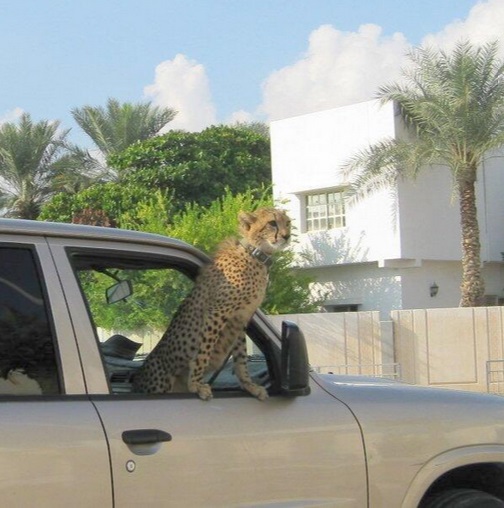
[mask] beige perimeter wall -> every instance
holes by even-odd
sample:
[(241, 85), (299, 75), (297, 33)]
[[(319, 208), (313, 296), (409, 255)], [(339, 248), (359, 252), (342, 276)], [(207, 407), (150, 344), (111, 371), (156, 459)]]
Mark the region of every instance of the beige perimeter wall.
[(391, 325), (379, 321), (379, 312), (369, 312), (325, 313), (282, 315), (268, 316), (279, 329), (283, 320), (289, 320), (295, 322), (303, 331), (306, 338), (309, 356), (311, 365), (321, 372), (330, 372), (346, 374), (381, 375), (394, 375), (394, 362)]
[(395, 359), (401, 363), (402, 379), (407, 382), (424, 385), (464, 389), (474, 391), (499, 391), (503, 390), (504, 348), (503, 323), (504, 315), (504, 307), (480, 307), (476, 308), (460, 308), (393, 311), (392, 316), (394, 327)]
[(284, 318), (296, 322), (303, 329), (307, 342), (311, 364), (320, 371), (353, 374), (385, 375), (398, 378), (409, 383), (475, 391), (504, 393), (504, 307), (488, 307), (408, 310), (391, 312), (391, 322), (380, 322), (378, 312), (308, 314), (269, 316), (279, 326)]

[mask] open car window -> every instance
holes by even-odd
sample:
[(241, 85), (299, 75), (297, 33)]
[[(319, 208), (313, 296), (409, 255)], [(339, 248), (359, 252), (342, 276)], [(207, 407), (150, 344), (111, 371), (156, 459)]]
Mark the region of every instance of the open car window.
[[(146, 358), (162, 337), (180, 304), (192, 289), (194, 274), (188, 266), (169, 260), (161, 260), (157, 258), (110, 255), (72, 252), (71, 258), (96, 331), (111, 392), (116, 394), (132, 392), (133, 379)], [(232, 357), (221, 368), (207, 373), (206, 378), (215, 392), (235, 392), (239, 390), (239, 383), (233, 371)], [(269, 387), (269, 373), (264, 355), (251, 338), (247, 336), (247, 347), (249, 370), (255, 382), (264, 386)], [(175, 392), (187, 392), (186, 386), (177, 386)]]

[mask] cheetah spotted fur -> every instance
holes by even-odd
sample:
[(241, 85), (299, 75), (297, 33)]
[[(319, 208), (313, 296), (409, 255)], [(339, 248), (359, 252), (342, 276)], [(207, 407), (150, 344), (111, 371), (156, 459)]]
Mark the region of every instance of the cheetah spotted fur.
[(180, 383), (187, 385), (181, 389), (197, 394), (202, 400), (212, 399), (212, 391), (210, 385), (203, 382), (205, 372), (220, 368), (231, 352), (233, 358), (234, 370), (242, 388), (260, 400), (266, 399), (268, 394), (265, 388), (254, 383), (248, 372), (245, 330), (248, 322), (263, 300), (268, 282), (268, 267), (271, 261), (270, 256), (287, 245), (290, 237), (290, 220), (284, 211), (273, 208), (263, 208), (251, 213), (240, 212), (239, 217), (241, 240), (229, 239), (220, 245), (212, 262), (203, 268), (192, 290), (179, 307), (169, 327), (148, 357), (136, 377), (134, 384), (134, 391), (146, 393), (169, 393), (180, 389)]

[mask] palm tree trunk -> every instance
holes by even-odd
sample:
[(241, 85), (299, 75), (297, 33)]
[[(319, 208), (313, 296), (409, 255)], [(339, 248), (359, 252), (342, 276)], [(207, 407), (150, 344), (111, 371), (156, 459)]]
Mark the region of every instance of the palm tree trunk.
[(461, 295), (460, 306), (465, 307), (482, 305), (484, 292), (484, 283), (481, 272), (481, 263), (480, 252), (481, 250), (479, 228), (477, 214), (475, 188), (475, 179), (465, 179), (459, 182), (460, 219), (461, 223), (462, 243), (462, 272)]

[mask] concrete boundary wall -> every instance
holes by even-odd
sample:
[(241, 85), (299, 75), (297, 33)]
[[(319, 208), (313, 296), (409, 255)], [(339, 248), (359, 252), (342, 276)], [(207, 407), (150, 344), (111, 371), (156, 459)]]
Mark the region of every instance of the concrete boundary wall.
[(311, 364), (322, 369), (352, 374), (382, 375), (381, 365), (392, 363), (391, 340), (387, 338), (379, 319), (379, 312), (371, 311), (369, 312), (330, 313), (297, 314), (293, 315), (273, 315), (269, 317), (280, 330), (282, 320), (289, 320), (295, 322), (303, 331), (306, 338), (308, 351)]
[(487, 377), (488, 361), (496, 361), (504, 359), (504, 338), (503, 329), (504, 307), (489, 307), (412, 310), (392, 311), (392, 318), (394, 325), (395, 359), (401, 363), (402, 377), (404, 381), (423, 385), (462, 389), (482, 392), (488, 390), (488, 383), (493, 381)]
[(379, 312), (332, 313), (304, 314), (269, 316), (276, 325), (280, 327), (282, 319), (288, 319), (298, 324), (305, 334), (311, 364), (316, 367), (332, 366), (337, 373), (387, 375), (391, 364), (395, 363), (399, 365), (401, 379), (406, 382), (423, 385), (483, 392), (487, 391), (504, 392), (504, 307), (493, 307), (399, 310), (391, 312), (391, 322), (379, 322)]

